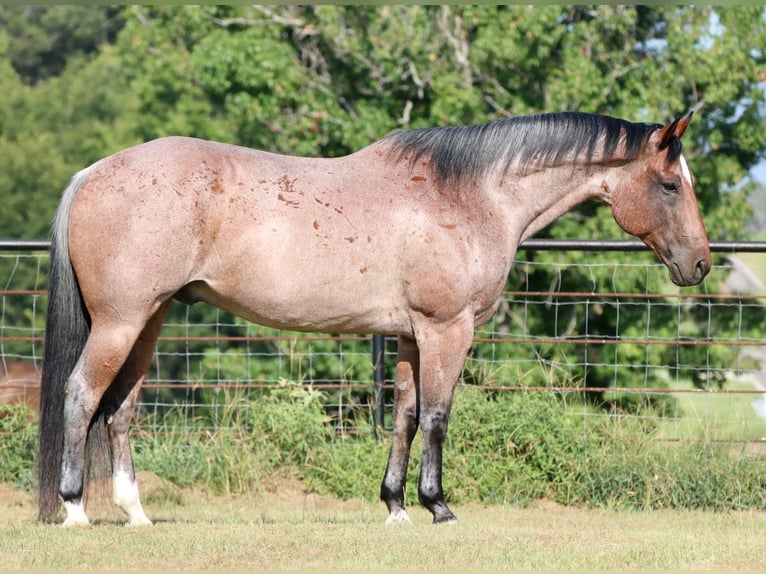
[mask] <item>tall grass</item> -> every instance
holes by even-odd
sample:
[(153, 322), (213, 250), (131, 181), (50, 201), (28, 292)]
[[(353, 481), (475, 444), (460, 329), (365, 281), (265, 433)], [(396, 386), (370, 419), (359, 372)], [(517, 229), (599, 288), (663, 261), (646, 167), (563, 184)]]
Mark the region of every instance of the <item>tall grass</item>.
[(136, 467), (153, 472), (183, 487), (204, 486), (217, 493), (239, 493), (261, 488), (277, 473), (296, 473), (309, 459), (312, 452), (332, 437), (332, 430), (325, 412), (321, 393), (285, 381), (278, 388), (264, 392), (257, 400), (248, 400), (235, 392), (225, 398), (223, 407), (211, 413), (190, 420), (180, 408), (165, 414), (161, 421), (145, 421), (145, 425), (140, 425), (134, 441), (134, 462)]
[[(493, 393), (468, 384), (458, 389), (445, 450), (444, 467), (445, 489), (451, 502), (510, 503), (524, 506), (542, 497), (562, 504), (609, 508), (644, 509), (766, 509), (766, 461), (727, 444), (659, 440), (658, 432), (633, 417), (575, 417), (561, 396), (543, 392)], [(361, 427), (356, 434), (336, 435), (324, 410), (322, 393), (288, 382), (252, 401), (233, 395), (215, 415), (216, 419), (187, 419), (180, 410), (164, 418), (164, 427), (138, 423), (132, 437), (136, 469), (149, 470), (181, 487), (202, 487), (218, 493), (243, 493), (271, 486), (273, 481), (287, 474), (303, 480), (313, 491), (346, 499), (376, 500), (390, 441), (376, 439), (372, 429)], [(31, 489), (35, 430), (20, 407), (0, 407), (0, 480)], [(421, 443), (415, 438), (407, 488), (408, 502), (415, 505)]]

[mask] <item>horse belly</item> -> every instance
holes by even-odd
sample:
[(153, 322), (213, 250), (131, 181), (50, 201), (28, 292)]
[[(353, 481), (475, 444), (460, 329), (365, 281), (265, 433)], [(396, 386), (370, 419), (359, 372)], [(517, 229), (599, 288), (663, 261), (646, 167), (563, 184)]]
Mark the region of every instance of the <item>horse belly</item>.
[(206, 266), (200, 280), (184, 289), (184, 296), (205, 301), (257, 324), (293, 330), (341, 333), (371, 333), (402, 334), (411, 332), (407, 309), (394, 265), (385, 254), (363, 249), (339, 248), (331, 249), (312, 242), (298, 242), (282, 233), (281, 240), (247, 237), (231, 246), (225, 259), (219, 257)]

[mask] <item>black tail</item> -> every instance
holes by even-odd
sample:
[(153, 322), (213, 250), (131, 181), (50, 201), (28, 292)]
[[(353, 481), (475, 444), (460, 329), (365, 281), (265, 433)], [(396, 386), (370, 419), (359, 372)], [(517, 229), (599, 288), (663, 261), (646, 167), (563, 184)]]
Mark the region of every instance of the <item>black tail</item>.
[[(83, 170), (74, 177), (63, 195), (52, 229), (50, 259), (47, 314), (44, 343), (39, 426), (38, 471), (38, 519), (47, 522), (54, 521), (61, 505), (58, 491), (61, 473), (64, 429), (64, 399), (66, 392), (67, 381), (77, 362), (86, 343), (90, 328), (89, 319), (69, 257), (68, 234), (68, 220), (72, 202), (79, 188), (88, 176), (88, 170)], [(88, 444), (93, 433), (107, 433), (103, 425), (93, 424), (88, 436)], [(93, 444), (106, 445), (104, 437), (94, 437)]]

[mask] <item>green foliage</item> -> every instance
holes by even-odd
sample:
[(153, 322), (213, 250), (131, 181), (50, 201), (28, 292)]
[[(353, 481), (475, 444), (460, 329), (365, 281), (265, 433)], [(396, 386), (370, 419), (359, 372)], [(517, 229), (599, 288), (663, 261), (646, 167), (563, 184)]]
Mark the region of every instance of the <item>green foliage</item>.
[[(684, 139), (687, 157), (696, 178), (699, 201), (711, 239), (741, 239), (751, 215), (747, 196), (755, 189), (745, 175), (764, 155), (766, 140), (763, 85), (766, 32), (762, 6), (352, 6), (275, 6), (134, 6), (115, 7), (49, 6), (0, 7), (0, 176), (0, 228), (6, 237), (45, 237), (61, 191), (73, 173), (103, 156), (148, 139), (171, 134), (208, 138), (291, 154), (333, 156), (352, 152), (399, 128), (483, 122), (513, 115), (567, 109), (609, 114), (637, 121), (665, 122), (704, 101)], [(577, 310), (556, 325), (544, 308), (527, 316), (529, 333), (560, 335), (561, 324), (573, 335), (638, 337), (649, 325), (660, 326), (656, 334), (725, 339), (740, 319), (733, 313), (706, 314), (705, 305), (674, 306), (672, 301), (649, 316), (644, 310), (593, 302), (587, 323)], [(724, 366), (732, 363), (736, 347), (688, 347), (677, 353), (658, 346), (620, 345), (620, 363), (637, 360), (667, 364), (685, 378), (699, 377), (688, 365)], [(589, 203), (572, 211), (539, 235), (560, 238), (624, 237), (608, 210)], [(510, 276), (509, 289), (523, 281), (532, 290), (543, 290), (557, 282), (574, 290), (593, 283), (594, 277), (577, 271), (577, 263), (608, 264), (615, 254), (570, 254), (572, 270), (557, 278), (549, 270)], [(584, 382), (590, 386), (664, 384), (658, 376), (645, 381), (627, 368), (616, 370), (593, 366)], [(668, 279), (620, 269), (618, 289), (638, 293), (663, 289)], [(580, 352), (572, 347), (506, 347), (499, 354), (535, 354), (546, 361), (562, 364)], [(214, 351), (201, 342), (189, 346), (204, 359), (174, 366), (178, 378), (192, 379), (207, 369)], [(237, 347), (223, 347), (222, 373), (225, 377), (261, 375), (236, 363)], [(591, 345), (587, 351), (593, 364), (607, 363), (616, 351), (609, 345)], [(742, 318), (754, 333), (765, 324), (760, 307)], [(496, 320), (498, 333), (509, 329), (520, 317), (510, 314)], [(210, 317), (215, 312), (200, 306), (189, 311), (191, 317)], [(539, 253), (539, 262), (559, 262), (559, 253)], [(7, 309), (7, 318), (24, 317), (25, 309)], [(477, 359), (499, 348), (476, 347)], [(336, 367), (329, 364), (311, 366), (319, 374)], [(723, 380), (693, 380), (700, 388)], [(610, 267), (596, 278), (609, 284)], [(263, 365), (264, 373), (279, 370), (274, 363)], [(170, 320), (188, 311), (175, 306)], [(300, 371), (282, 375), (299, 381)], [(544, 371), (530, 378), (545, 379)]]
[(113, 41), (124, 23), (120, 9), (116, 7), (76, 5), (49, 7), (39, 6), (0, 6), (0, 27), (6, 30), (12, 41), (9, 59), (25, 82), (33, 84), (61, 73), (70, 57), (97, 52), (105, 42)]
[[(635, 418), (581, 417), (583, 406), (548, 392), (491, 393), (475, 386), (458, 388), (445, 450), (444, 469), (445, 489), (452, 503), (525, 504), (544, 498), (560, 503), (623, 509), (664, 509), (766, 510), (766, 461), (713, 443), (662, 443)], [(363, 423), (354, 434), (338, 435), (332, 430), (324, 411), (322, 393), (287, 382), (254, 402), (231, 396), (219, 414), (217, 430), (210, 430), (210, 420), (185, 418), (181, 411), (166, 419), (167, 428), (158, 432), (152, 424), (138, 425), (133, 437), (135, 467), (155, 473), (181, 487), (203, 487), (215, 492), (241, 493), (272, 486), (279, 476), (291, 475), (302, 479), (315, 491), (345, 499), (377, 500), (390, 442), (377, 440)], [(32, 490), (37, 428), (25, 406), (0, 406), (0, 481)], [(421, 445), (418, 434), (414, 443), (406, 494), (408, 504), (416, 504)]]
[(32, 490), (35, 483), (35, 465), (37, 445), (37, 425), (33, 422), (35, 414), (24, 404), (13, 404), (11, 405), (0, 405), (0, 483), (6, 483), (21, 489)]
[[(332, 432), (325, 412), (321, 393), (285, 381), (280, 387), (264, 392), (257, 401), (248, 401), (235, 396), (226, 397), (223, 408), (205, 415), (218, 417), (214, 420), (202, 417), (189, 420), (181, 409), (163, 417), (164, 429), (140, 431), (134, 442), (136, 467), (151, 471), (183, 487), (202, 485), (216, 492), (241, 493), (262, 487), (278, 469), (298, 469), (310, 459), (312, 452), (327, 441)], [(146, 429), (156, 429), (152, 421), (147, 421)], [(211, 421), (215, 423), (215, 430), (209, 430)]]
[[(635, 419), (581, 418), (574, 415), (565, 402), (551, 393), (529, 392), (491, 394), (480, 388), (465, 387), (458, 390), (445, 449), (444, 468), (445, 491), (452, 502), (511, 503), (525, 505), (542, 498), (566, 504), (629, 509), (766, 509), (766, 462), (724, 449), (712, 444), (669, 444), (660, 442)], [(367, 433), (354, 438), (342, 437), (323, 443), (312, 453), (311, 462), (301, 469), (301, 476), (319, 492), (345, 498), (377, 499), (389, 442), (380, 443)], [(407, 491), (408, 504), (417, 504), (417, 476), (419, 472), (419, 441), (417, 437), (413, 447)]]
[(668, 445), (653, 444), (648, 441), (642, 444), (643, 448), (632, 448), (616, 443), (604, 446), (602, 456), (593, 457), (579, 474), (573, 490), (577, 500), (596, 506), (635, 509), (690, 508), (716, 510), (766, 509), (766, 483), (763, 460), (750, 458), (740, 453), (733, 454), (714, 444)]
[(256, 453), (265, 458), (275, 467), (305, 464), (314, 449), (325, 443), (332, 433), (328, 418), (325, 412), (322, 393), (290, 382), (283, 381), (279, 388), (268, 392), (258, 400), (251, 403), (249, 412), (251, 431), (251, 438)]

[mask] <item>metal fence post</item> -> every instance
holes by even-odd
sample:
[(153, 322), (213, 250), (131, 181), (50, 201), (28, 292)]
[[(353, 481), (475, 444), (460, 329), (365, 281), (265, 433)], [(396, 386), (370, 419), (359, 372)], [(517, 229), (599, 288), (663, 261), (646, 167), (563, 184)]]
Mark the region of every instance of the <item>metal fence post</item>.
[(375, 420), (376, 434), (378, 429), (383, 429), (385, 425), (385, 366), (384, 362), (385, 336), (381, 335), (373, 335), (372, 340), (373, 378), (375, 393), (376, 408), (375, 413)]

